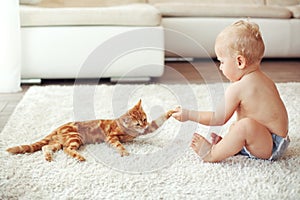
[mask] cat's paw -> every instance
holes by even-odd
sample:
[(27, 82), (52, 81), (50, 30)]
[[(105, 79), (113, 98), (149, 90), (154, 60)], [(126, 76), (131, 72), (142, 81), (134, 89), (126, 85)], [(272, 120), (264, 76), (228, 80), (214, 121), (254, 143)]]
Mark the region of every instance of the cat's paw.
[(87, 160), (82, 156), (81, 156), (77, 158), (80, 162), (83, 162)]
[(49, 162), (50, 162), (54, 159), (52, 159), (52, 155), (48, 153), (48, 154), (45, 155), (45, 160)]
[(130, 153), (126, 150), (124, 150), (120, 152), (120, 154), (123, 158), (123, 156), (128, 156), (129, 154)]
[(174, 113), (178, 111), (173, 110), (169, 110), (166, 114), (165, 116), (167, 119), (170, 118), (173, 114)]

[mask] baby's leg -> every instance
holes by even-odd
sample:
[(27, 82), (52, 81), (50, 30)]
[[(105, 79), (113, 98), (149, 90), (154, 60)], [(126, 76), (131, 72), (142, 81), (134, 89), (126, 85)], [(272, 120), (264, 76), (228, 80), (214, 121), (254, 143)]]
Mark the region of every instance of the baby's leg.
[[(251, 154), (259, 158), (267, 159), (271, 156), (273, 144), (271, 134), (266, 127), (262, 125), (256, 121), (248, 118), (244, 118), (236, 122), (231, 126), (229, 131), (227, 135), (215, 145), (211, 145), (211, 149), (209, 153), (203, 158), (204, 161), (211, 162), (217, 162), (225, 159), (236, 154), (245, 146)], [(202, 139), (202, 143), (207, 145), (207, 141), (204, 143)]]
[(217, 134), (212, 132), (211, 135), (212, 145), (214, 145), (218, 143), (222, 138), (221, 136), (217, 135)]
[(191, 147), (202, 159), (208, 155), (212, 147), (212, 144), (211, 144), (202, 136), (196, 133), (194, 133), (193, 138), (191, 143)]
[(222, 137), (217, 135), (217, 134), (212, 132), (211, 135), (212, 144), (211, 144), (202, 136), (196, 133), (195, 132), (192, 140), (191, 147), (201, 158), (202, 158), (206, 156), (209, 152), (211, 149), (213, 144), (214, 145), (218, 143), (218, 142), (222, 140)]

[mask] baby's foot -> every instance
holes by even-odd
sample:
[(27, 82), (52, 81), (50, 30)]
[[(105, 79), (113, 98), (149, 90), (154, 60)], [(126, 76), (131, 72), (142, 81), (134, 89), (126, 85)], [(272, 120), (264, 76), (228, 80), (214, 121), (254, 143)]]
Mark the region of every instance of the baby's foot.
[(218, 142), (222, 140), (222, 137), (218, 135), (217, 134), (212, 132), (211, 135), (212, 145), (214, 145), (218, 143)]
[(196, 133), (194, 133), (191, 145), (191, 147), (196, 153), (197, 154), (202, 158), (204, 158), (210, 151), (212, 147), (212, 145), (202, 136)]

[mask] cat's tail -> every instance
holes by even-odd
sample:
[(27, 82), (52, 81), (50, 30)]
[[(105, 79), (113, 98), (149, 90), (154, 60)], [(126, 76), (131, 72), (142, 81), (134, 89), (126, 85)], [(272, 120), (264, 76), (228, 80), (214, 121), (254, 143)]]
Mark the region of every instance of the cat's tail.
[(52, 138), (52, 136), (56, 134), (56, 131), (54, 131), (43, 139), (39, 141), (32, 144), (26, 145), (17, 146), (6, 149), (6, 151), (12, 154), (17, 154), (32, 153), (42, 149), (42, 147), (48, 144)]

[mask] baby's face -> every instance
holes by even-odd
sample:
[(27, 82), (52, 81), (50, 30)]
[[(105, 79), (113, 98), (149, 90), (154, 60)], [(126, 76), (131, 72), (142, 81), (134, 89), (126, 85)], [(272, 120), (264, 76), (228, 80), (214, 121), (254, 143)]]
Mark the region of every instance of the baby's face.
[(222, 43), (224, 42), (216, 40), (216, 43), (215, 48), (215, 52), (217, 56), (217, 58), (220, 62), (220, 64), (219, 68), (227, 79), (228, 79), (232, 82), (234, 82), (240, 79), (241, 78), (240, 73), (240, 71), (237, 64), (236, 59), (234, 56), (230, 55), (228, 51), (226, 51), (226, 46), (228, 46)]

